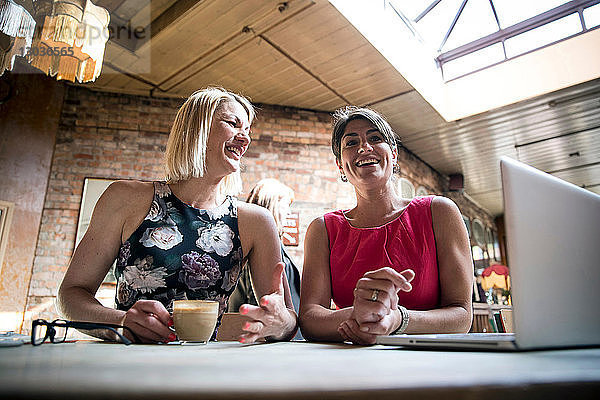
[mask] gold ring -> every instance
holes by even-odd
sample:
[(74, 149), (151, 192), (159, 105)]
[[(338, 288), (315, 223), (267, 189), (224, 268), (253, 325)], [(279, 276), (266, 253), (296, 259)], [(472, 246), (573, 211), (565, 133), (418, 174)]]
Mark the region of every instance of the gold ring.
[(377, 301), (379, 293), (379, 290), (377, 289), (373, 289), (372, 294), (370, 300), (375, 302), (376, 301)]

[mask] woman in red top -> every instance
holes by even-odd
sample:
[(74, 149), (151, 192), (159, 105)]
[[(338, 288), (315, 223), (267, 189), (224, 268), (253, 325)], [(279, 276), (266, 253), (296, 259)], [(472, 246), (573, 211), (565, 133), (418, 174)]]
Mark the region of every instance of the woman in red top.
[[(436, 333), (467, 332), (471, 325), (472, 262), (467, 232), (457, 206), (449, 199), (438, 196), (417, 197), (411, 200), (401, 198), (396, 192), (392, 178), (398, 160), (395, 134), (389, 125), (379, 114), (367, 108), (347, 107), (335, 112), (332, 147), (342, 179), (354, 185), (357, 201), (356, 207), (326, 214), (311, 223), (306, 234), (300, 310), (300, 322), (303, 335), (309, 340), (332, 341), (350, 341), (360, 344), (373, 344), (377, 335), (397, 333)], [(331, 309), (331, 300), (338, 306), (336, 310)]]

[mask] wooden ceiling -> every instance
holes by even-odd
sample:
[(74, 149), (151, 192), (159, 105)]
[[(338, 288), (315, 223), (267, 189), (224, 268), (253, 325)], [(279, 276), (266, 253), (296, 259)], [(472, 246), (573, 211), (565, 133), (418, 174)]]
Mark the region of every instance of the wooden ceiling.
[[(200, 1), (178, 0), (99, 0), (94, 3), (109, 9), (115, 30), (121, 27), (119, 38), (115, 33), (107, 45), (102, 76), (91, 86), (97, 89), (146, 95), (186, 97), (196, 89), (210, 85), (219, 85), (244, 94), (257, 103), (284, 105), (315, 110), (330, 111), (347, 104), (371, 106), (384, 114), (407, 148), (442, 174), (462, 173), (465, 179), (465, 192), (494, 215), (503, 213), (499, 169), (499, 156), (509, 155), (600, 194), (600, 79), (455, 122), (446, 122), (359, 32), (326, 0), (292, 0), (287, 2), (264, 0), (208, 0)], [(139, 34), (137, 38), (131, 33), (137, 28)], [(129, 34), (123, 26), (132, 26)]]

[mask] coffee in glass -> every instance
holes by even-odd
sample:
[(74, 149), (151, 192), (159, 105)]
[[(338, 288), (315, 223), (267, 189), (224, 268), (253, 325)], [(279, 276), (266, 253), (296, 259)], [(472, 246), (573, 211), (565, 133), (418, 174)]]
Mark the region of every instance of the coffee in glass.
[(206, 300), (175, 300), (173, 303), (173, 320), (178, 339), (184, 343), (197, 343), (204, 344), (210, 340), (215, 328), (218, 316), (219, 306), (219, 302)]

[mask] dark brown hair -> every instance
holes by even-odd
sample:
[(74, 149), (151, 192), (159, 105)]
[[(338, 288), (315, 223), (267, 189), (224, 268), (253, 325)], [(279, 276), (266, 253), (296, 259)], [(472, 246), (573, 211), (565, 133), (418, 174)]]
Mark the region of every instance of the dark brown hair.
[(341, 158), (341, 142), (346, 126), (350, 121), (358, 119), (363, 119), (369, 122), (375, 126), (383, 136), (385, 141), (393, 150), (397, 148), (400, 143), (400, 140), (383, 116), (371, 109), (363, 107), (350, 106), (346, 106), (335, 111), (333, 115), (333, 126), (331, 148), (338, 162)]

